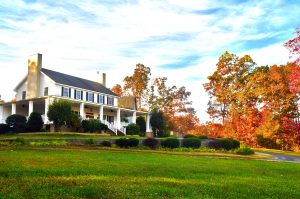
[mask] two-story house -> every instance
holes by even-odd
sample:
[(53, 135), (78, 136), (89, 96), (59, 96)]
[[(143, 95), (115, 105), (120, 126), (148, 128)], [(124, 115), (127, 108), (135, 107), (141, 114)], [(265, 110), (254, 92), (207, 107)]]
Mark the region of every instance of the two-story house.
[(6, 118), (10, 115), (15, 114), (23, 115), (27, 117), (34, 111), (41, 113), (45, 124), (49, 124), (49, 121), (47, 117), (48, 105), (56, 99), (66, 99), (72, 101), (72, 110), (80, 116), (82, 120), (90, 118), (97, 119), (108, 125), (111, 130), (117, 133), (117, 131), (125, 132), (123, 118), (130, 122), (135, 123), (137, 115), (146, 115), (146, 131), (150, 132), (150, 116), (148, 112), (138, 111), (136, 109), (136, 103), (121, 103), (128, 100), (122, 99), (106, 87), (106, 74), (104, 73), (98, 74), (99, 78), (99, 82), (92, 81), (85, 79), (50, 70), (42, 67), (42, 54), (36, 54), (29, 57), (28, 62), (28, 72), (24, 79), (14, 89), (16, 98), (9, 102), (0, 102), (0, 123), (5, 123)]

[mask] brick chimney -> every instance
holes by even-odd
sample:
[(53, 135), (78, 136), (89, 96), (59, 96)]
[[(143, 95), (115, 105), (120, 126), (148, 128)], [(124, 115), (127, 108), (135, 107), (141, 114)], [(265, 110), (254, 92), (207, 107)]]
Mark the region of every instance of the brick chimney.
[(99, 82), (100, 83), (104, 86), (106, 86), (106, 73), (100, 73), (98, 70), (97, 74)]
[(40, 53), (29, 56), (28, 61), (28, 68), (27, 85), (27, 89), (26, 98), (28, 99), (35, 98), (39, 96), (40, 82), (40, 73), (42, 66), (42, 54), (38, 54)]

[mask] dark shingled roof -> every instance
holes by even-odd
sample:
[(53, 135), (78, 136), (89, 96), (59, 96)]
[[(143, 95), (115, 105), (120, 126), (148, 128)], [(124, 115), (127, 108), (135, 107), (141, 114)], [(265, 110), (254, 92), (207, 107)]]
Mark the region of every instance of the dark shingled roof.
[(42, 67), (41, 71), (50, 78), (57, 83), (74, 87), (82, 88), (83, 89), (90, 90), (96, 92), (104, 93), (105, 94), (117, 96), (116, 94), (112, 92), (112, 91), (101, 84), (100, 83), (88, 80), (73, 76), (61, 73), (47, 69), (43, 68)]

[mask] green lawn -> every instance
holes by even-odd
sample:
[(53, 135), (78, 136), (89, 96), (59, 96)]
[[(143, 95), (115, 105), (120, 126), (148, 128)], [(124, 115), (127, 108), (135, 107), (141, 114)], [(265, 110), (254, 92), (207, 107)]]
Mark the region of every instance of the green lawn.
[(0, 148), (0, 198), (257, 198), (300, 198), (300, 164), (290, 163), (271, 162), (254, 160), (220, 159), (214, 158), (174, 155), (143, 153), (131, 153), (110, 151), (50, 149)]

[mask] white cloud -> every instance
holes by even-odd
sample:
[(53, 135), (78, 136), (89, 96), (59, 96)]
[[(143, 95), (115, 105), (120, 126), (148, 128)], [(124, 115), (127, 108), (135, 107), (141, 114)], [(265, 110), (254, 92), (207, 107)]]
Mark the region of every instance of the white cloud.
[[(237, 44), (244, 40), (262, 39), (277, 36), (287, 35), (291, 27), (284, 31), (272, 30), (273, 26), (279, 28), (288, 22), (293, 13), (282, 15), (282, 11), (274, 9), (274, 5), (280, 5), (281, 1), (267, 1), (235, 5), (224, 2), (190, 0), (182, 1), (176, 0), (160, 1), (141, 0), (136, 2), (126, 1), (120, 4), (109, 2), (105, 4), (98, 1), (82, 1), (76, 4), (72, 1), (54, 2), (47, 4), (43, 1), (31, 4), (25, 4), (22, 0), (16, 1), (5, 1), (0, 7), (7, 12), (0, 13), (0, 65), (1, 70), (0, 79), (0, 93), (5, 99), (9, 100), (13, 89), (26, 73), (27, 56), (34, 53), (39, 52), (43, 54), (43, 65), (50, 69), (90, 79), (95, 79), (97, 70), (106, 72), (108, 76), (108, 86), (112, 86), (117, 83), (121, 83), (124, 77), (131, 74), (137, 62), (151, 67), (153, 76), (167, 76), (170, 82), (179, 86), (186, 86), (188, 90), (192, 91), (192, 100), (202, 122), (206, 121), (208, 117), (205, 112), (208, 99), (202, 87), (206, 77), (213, 72), (219, 55), (225, 50), (230, 50)], [(241, 54), (249, 53), (257, 63), (265, 64), (282, 63), (288, 56), (286, 51), (278, 43), (267, 47), (247, 51), (237, 50)], [(182, 63), (182, 68), (173, 69), (161, 67), (170, 64)], [(220, 8), (214, 12), (201, 15), (195, 11)], [(199, 59), (194, 62), (188, 62), (188, 58), (199, 54)], [(14, 29), (8, 29), (1, 26), (4, 24)], [(295, 14), (297, 9), (288, 6)], [(197, 76), (201, 80), (194, 80)], [(264, 24), (269, 20), (270, 24)]]

